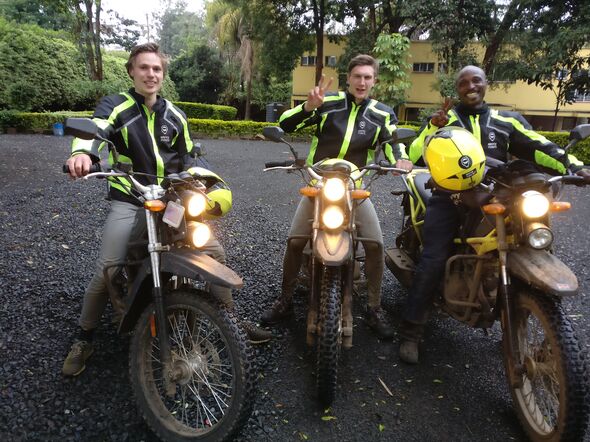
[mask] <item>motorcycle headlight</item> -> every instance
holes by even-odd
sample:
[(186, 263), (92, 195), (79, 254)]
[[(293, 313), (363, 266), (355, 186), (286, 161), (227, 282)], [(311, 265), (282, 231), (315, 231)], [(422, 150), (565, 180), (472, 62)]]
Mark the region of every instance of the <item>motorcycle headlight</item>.
[(522, 194), (522, 210), (524, 215), (529, 218), (538, 218), (543, 216), (547, 214), (549, 209), (550, 205), (549, 201), (546, 196), (537, 191), (528, 191)]
[(334, 206), (330, 206), (323, 211), (322, 218), (323, 224), (329, 229), (335, 229), (339, 227), (343, 224), (344, 220), (344, 214), (341, 208)]
[(346, 187), (345, 182), (338, 178), (328, 178), (325, 183), (323, 189), (323, 193), (326, 199), (333, 202), (340, 200), (345, 195)]
[(532, 223), (527, 226), (527, 239), (528, 243), (532, 248), (537, 249), (546, 249), (550, 247), (554, 239), (552, 231), (548, 227), (541, 223)]
[(207, 200), (204, 194), (189, 191), (183, 195), (188, 216), (191, 217), (196, 217), (200, 215), (206, 208), (207, 204)]
[(199, 248), (205, 245), (209, 240), (211, 236), (211, 232), (209, 227), (206, 224), (194, 221), (190, 221), (188, 227), (189, 237), (195, 247)]

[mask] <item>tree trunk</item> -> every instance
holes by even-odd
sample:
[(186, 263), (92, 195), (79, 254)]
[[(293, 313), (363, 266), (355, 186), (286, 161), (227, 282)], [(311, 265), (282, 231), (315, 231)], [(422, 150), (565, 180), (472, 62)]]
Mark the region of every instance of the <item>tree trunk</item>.
[(315, 84), (318, 84), (321, 78), (323, 67), (323, 60), (324, 56), (323, 47), (323, 35), (325, 15), (325, 0), (313, 0), (314, 20), (314, 26), (316, 33), (316, 59), (315, 80)]
[(490, 43), (486, 48), (482, 65), (483, 65), (483, 70), (488, 77), (491, 73), (495, 64), (495, 58), (502, 43), (508, 31), (516, 19), (519, 12), (519, 8), (521, 4), (520, 0), (512, 0), (506, 12), (500, 25), (492, 38)]

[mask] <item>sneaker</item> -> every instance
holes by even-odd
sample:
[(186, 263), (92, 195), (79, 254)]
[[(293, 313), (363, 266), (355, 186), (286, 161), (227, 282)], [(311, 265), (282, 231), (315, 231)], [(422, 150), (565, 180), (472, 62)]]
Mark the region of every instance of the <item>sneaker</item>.
[(272, 333), (257, 326), (253, 323), (249, 321), (243, 321), (241, 324), (247, 335), (251, 344), (259, 344), (267, 342), (272, 338)]
[(419, 360), (419, 355), (418, 342), (410, 340), (402, 340), (400, 345), (399, 352), (400, 359), (405, 362), (409, 364), (418, 364)]
[(264, 325), (273, 325), (278, 323), (282, 320), (292, 315), (293, 313), (293, 308), (292, 299), (286, 299), (283, 295), (274, 302), (271, 308), (263, 313), (261, 317), (260, 322)]
[(94, 350), (92, 343), (82, 340), (76, 340), (72, 346), (64, 362), (62, 369), (62, 373), (66, 376), (78, 376), (85, 368), (85, 362), (92, 354)]
[(366, 313), (366, 319), (367, 323), (371, 329), (375, 332), (382, 338), (391, 339), (394, 335), (394, 331), (392, 326), (386, 316), (382, 308), (380, 306), (376, 307), (368, 307)]

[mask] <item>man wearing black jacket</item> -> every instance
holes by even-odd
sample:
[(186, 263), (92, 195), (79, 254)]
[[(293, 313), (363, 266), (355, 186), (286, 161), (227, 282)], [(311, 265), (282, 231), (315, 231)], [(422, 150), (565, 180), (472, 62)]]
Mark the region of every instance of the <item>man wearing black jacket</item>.
[[(563, 149), (532, 130), (528, 122), (517, 112), (493, 110), (484, 101), (487, 85), (486, 76), (482, 69), (475, 66), (467, 66), (458, 73), (456, 80), (456, 89), (461, 103), (449, 110), (451, 102), (448, 98), (442, 109), (438, 111), (426, 122), (418, 136), (410, 146), (409, 155), (412, 162), (416, 163), (421, 160), (425, 139), (439, 128), (446, 126), (457, 126), (467, 129), (480, 141), (486, 155), (507, 162), (509, 154), (536, 163), (540, 166), (557, 174), (565, 174), (568, 169), (590, 180), (590, 174), (575, 157), (566, 155)], [(408, 297), (401, 327), (400, 357), (403, 361), (414, 364), (418, 362), (418, 345), (424, 330), (439, 282), (443, 275), (446, 261), (453, 249), (453, 241), (459, 222), (459, 216), (457, 208), (450, 198), (450, 193), (435, 189), (432, 198), (428, 201), (422, 234), (424, 239), (422, 253)]]
[[(382, 142), (390, 139), (398, 119), (390, 107), (369, 97), (375, 83), (378, 69), (377, 61), (368, 55), (358, 55), (349, 62), (347, 79), (348, 87), (346, 91), (335, 93), (324, 93), (330, 86), (331, 80), (326, 84), (323, 77), (319, 84), (308, 93), (308, 99), (303, 103), (284, 113), (280, 119), (280, 126), (288, 133), (304, 127), (315, 125), (316, 129), (307, 160), (309, 165), (326, 158), (337, 158), (349, 161), (360, 167), (373, 161), (376, 147)], [(373, 240), (363, 244), (366, 254), (365, 270), (368, 284), (367, 324), (382, 337), (389, 338), (393, 336), (393, 331), (381, 307), (381, 284), (384, 264), (382, 231), (372, 202), (368, 200), (359, 206), (356, 214), (359, 236)], [(261, 322), (273, 325), (292, 313), (292, 297), (301, 263), (301, 256), (307, 240), (294, 239), (289, 242), (284, 256), (282, 290), (281, 295), (271, 308), (262, 315)], [(310, 235), (312, 228), (309, 221), (313, 213), (313, 201), (307, 197), (302, 197), (293, 219), (288, 237)], [(387, 145), (385, 153), (391, 163), (401, 168), (412, 169), (402, 145)]]

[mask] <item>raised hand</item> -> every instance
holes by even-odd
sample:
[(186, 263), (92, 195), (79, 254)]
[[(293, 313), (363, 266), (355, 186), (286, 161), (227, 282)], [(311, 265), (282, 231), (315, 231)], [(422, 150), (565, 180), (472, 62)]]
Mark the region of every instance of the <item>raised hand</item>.
[(450, 97), (446, 97), (444, 102), (441, 108), (432, 115), (430, 122), (431, 124), (440, 128), (446, 126), (449, 120), (448, 116), (448, 112), (453, 105), (453, 99)]
[(326, 90), (328, 90), (333, 81), (332, 77), (326, 82), (325, 76), (323, 73), (318, 84), (318, 85), (309, 91), (307, 100), (304, 105), (305, 111), (310, 112), (314, 110), (323, 104)]

